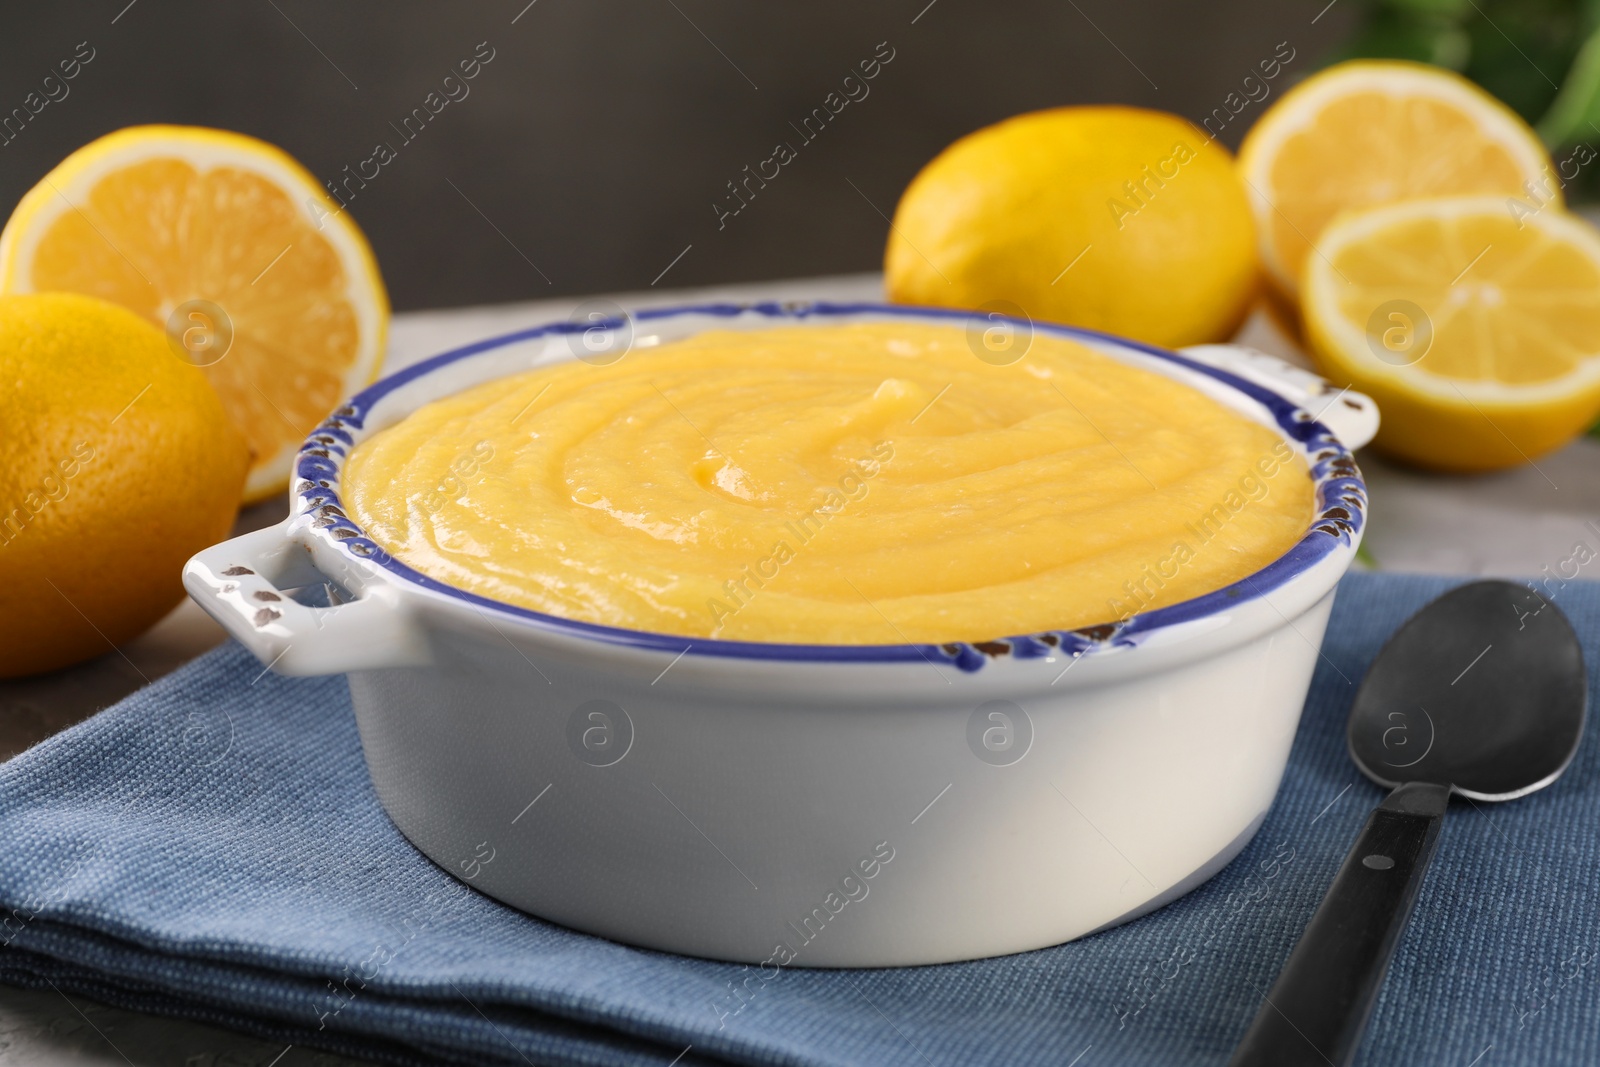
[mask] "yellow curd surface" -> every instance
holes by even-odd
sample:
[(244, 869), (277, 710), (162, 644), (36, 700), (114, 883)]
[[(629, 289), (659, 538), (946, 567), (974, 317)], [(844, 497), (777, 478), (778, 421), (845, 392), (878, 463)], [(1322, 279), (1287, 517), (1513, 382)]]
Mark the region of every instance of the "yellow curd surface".
[(350, 515), (386, 550), (423, 573), (464, 590), (562, 617), (646, 631), (748, 641), (861, 644), (974, 640), (1114, 621), (1219, 588), (1272, 562), (1304, 534), (1315, 505), (1309, 472), (1279, 435), (1182, 384), (1066, 340), (1036, 335), (1020, 361), (997, 366), (976, 357), (964, 329), (903, 322), (713, 332), (633, 352), (607, 367), (572, 361), (500, 379), (427, 405), (359, 446), (348, 459), (343, 492)]

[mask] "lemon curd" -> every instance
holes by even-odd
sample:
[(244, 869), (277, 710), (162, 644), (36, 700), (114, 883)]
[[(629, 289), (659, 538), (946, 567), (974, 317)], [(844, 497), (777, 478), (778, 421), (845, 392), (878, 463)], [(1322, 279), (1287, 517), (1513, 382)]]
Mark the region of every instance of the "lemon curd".
[(346, 507), (377, 543), (423, 574), (473, 593), (569, 619), (698, 638), (836, 644), (968, 641), (1109, 622), (1219, 588), (1269, 564), (1302, 536), (1313, 514), (1313, 487), (1304, 463), (1280, 436), (1185, 385), (1063, 339), (1036, 335), (1020, 360), (1001, 367), (975, 357), (964, 329), (901, 322), (708, 333), (629, 354), (614, 364), (563, 363), (496, 380), (429, 404), (354, 449), (344, 477)]

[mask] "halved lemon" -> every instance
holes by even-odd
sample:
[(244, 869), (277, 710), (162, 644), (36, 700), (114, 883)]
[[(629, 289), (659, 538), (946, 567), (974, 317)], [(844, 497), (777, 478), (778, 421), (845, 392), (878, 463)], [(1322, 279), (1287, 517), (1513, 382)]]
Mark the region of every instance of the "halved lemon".
[(1375, 444), (1397, 457), (1439, 470), (1480, 471), (1526, 463), (1574, 438), (1600, 416), (1600, 231), (1555, 206), (1530, 215), (1511, 211), (1504, 196), (1435, 198), (1402, 202), (1343, 215), (1325, 230), (1307, 267), (1301, 305), (1313, 353), (1326, 376), (1374, 396), (1384, 416)]
[(139, 126), (108, 134), (73, 153), (24, 196), (0, 236), (0, 292), (70, 291), (96, 296), (127, 307), (166, 330), (176, 356), (201, 366), (255, 453), (245, 490), (245, 503), (261, 500), (285, 488), (293, 455), (306, 435), (346, 396), (373, 380), (384, 349), (389, 311), (386, 291), (368, 243), (353, 221), (303, 167), (276, 147), (244, 135), (196, 127)]
[(1238, 162), (1255, 215), (1262, 262), (1276, 288), (1295, 296), (1311, 248), (1327, 224), (1341, 211), (1420, 197), (1495, 193), (1560, 204), (1559, 184), (1551, 179), (1547, 153), (1534, 132), (1514, 112), (1464, 78), (1431, 66), (1400, 61), (1352, 61), (1330, 67), (1287, 92), (1252, 128), (1242, 142)]

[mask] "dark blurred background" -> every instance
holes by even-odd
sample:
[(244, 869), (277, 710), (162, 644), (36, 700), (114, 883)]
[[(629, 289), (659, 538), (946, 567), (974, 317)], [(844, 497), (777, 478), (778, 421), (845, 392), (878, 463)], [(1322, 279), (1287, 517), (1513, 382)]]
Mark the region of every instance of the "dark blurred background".
[[(729, 0), (547, 0), (457, 4), (252, 0), (224, 5), (187, 0), (97, 0), (93, 3), (13, 5), (0, 44), (0, 113), (8, 113), (83, 41), (95, 51), (62, 100), (48, 104), (0, 153), (0, 203), (5, 211), (63, 156), (95, 137), (125, 125), (171, 121), (236, 129), (279, 144), (322, 180), (338, 180), (386, 141), (399, 152), (349, 205), (375, 247), (397, 310), (646, 287), (688, 246), (661, 284), (675, 286), (876, 269), (897, 194), (923, 162), (962, 133), (1021, 111), (1065, 103), (1122, 102), (1172, 110), (1199, 120), (1284, 40), (1298, 53), (1287, 74), (1307, 72), (1349, 33), (1352, 3), (1314, 1), (1234, 0), (1204, 4), (1139, 0), (893, 0), (889, 2), (734, 3)], [(882, 43), (895, 56), (810, 144), (792, 129)], [(727, 202), (727, 183), (768, 157), (779, 140), (796, 144), (800, 156), (720, 230), (713, 202)], [(394, 128), (484, 43), (494, 57), (408, 144)], [(1245, 121), (1223, 134), (1235, 144)]]
[[(0, 150), (0, 203), (5, 211), (62, 156), (97, 136), (128, 124), (168, 122), (238, 129), (283, 146), (322, 180), (340, 180), (385, 141), (398, 152), (349, 204), (373, 242), (398, 310), (646, 287), (672, 264), (661, 285), (679, 286), (876, 269), (896, 197), (920, 165), (957, 136), (1017, 112), (1065, 103), (1118, 102), (1161, 108), (1201, 121), (1284, 43), (1295, 53), (1272, 95), (1360, 40), (1366, 48), (1463, 65), (1460, 29), (1438, 22), (1447, 7), (1472, 20), (1479, 4), (1306, 0), (1067, 0), (736, 3), (726, 0), (509, 0), (469, 4), (247, 0), (227, 6), (186, 0), (100, 0), (72, 5), (13, 5), (0, 44), (0, 114), (7, 114), (83, 43), (94, 53), (62, 98), (49, 104)], [(793, 128), (865, 61), (891, 51), (893, 58), (811, 143)], [(719, 221), (714, 202), (734, 207), (726, 185), (769, 156), (781, 140), (800, 151), (740, 214)], [(493, 56), (409, 142), (399, 131), (407, 114), (446, 97), (444, 79), (476, 54)], [(1262, 107), (1251, 103), (1220, 136), (1232, 147)], [(1570, 56), (1579, 38), (1556, 29), (1553, 48)], [(1485, 49), (1505, 36), (1478, 18)], [(1516, 5), (1492, 4), (1502, 21), (1518, 19)], [(1536, 69), (1519, 73), (1537, 95)]]

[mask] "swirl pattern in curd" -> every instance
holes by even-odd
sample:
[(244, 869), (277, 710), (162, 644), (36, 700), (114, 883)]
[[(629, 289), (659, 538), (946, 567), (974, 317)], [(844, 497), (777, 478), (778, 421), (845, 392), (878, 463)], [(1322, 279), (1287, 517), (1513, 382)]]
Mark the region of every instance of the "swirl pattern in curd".
[(486, 597), (569, 619), (688, 637), (826, 644), (972, 641), (1110, 622), (1223, 587), (1268, 565), (1301, 538), (1313, 514), (1313, 487), (1304, 463), (1277, 432), (1176, 381), (1058, 337), (1035, 335), (1021, 360), (1000, 367), (976, 358), (963, 328), (909, 323), (864, 323), (713, 332), (631, 353), (607, 367), (568, 361), (490, 382), (426, 405), (354, 449), (342, 480), (349, 513), (385, 550), (431, 578)]

